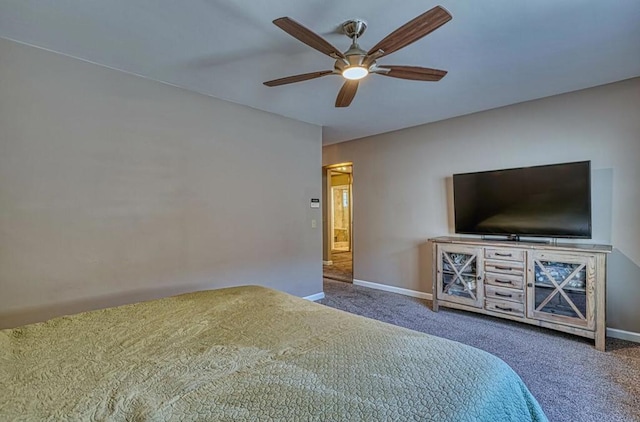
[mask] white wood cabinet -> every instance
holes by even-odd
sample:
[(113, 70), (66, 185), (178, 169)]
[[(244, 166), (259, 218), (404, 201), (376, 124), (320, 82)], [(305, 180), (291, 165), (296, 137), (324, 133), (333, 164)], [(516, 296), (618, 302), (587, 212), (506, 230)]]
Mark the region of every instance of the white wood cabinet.
[(493, 241), (469, 238), (441, 237), (431, 240), (434, 260), (433, 295), (433, 307), (436, 312), (440, 306), (472, 311), (553, 329), (594, 339), (596, 348), (605, 351), (605, 275), (606, 257), (612, 248), (607, 245), (573, 244), (550, 244), (504, 241)]

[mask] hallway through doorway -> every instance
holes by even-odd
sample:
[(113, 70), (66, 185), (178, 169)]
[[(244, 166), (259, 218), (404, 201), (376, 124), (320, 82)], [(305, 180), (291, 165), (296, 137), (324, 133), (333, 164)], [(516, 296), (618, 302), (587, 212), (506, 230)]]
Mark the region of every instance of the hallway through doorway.
[(337, 251), (332, 253), (331, 265), (323, 264), (323, 277), (335, 280), (349, 282), (353, 281), (352, 251)]
[(325, 231), (325, 243), (323, 247), (323, 274), (325, 278), (348, 282), (353, 282), (353, 244), (352, 227), (353, 217), (352, 196), (353, 168), (350, 162), (324, 168), (326, 177), (325, 202), (323, 221), (323, 227)]

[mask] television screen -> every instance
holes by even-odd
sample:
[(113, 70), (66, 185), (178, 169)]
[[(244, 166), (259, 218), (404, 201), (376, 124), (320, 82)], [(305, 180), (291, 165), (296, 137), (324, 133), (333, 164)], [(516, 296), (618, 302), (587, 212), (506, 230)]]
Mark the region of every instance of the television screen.
[(455, 232), (463, 234), (591, 238), (590, 161), (578, 162), (453, 175), (455, 219)]

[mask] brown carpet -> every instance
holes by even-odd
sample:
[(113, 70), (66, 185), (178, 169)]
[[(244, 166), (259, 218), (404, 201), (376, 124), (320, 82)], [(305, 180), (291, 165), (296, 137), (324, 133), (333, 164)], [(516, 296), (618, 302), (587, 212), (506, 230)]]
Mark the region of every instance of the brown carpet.
[(332, 265), (323, 265), (323, 274), (324, 278), (348, 282), (353, 282), (353, 267), (352, 254), (349, 250), (348, 252), (332, 252)]
[(324, 279), (325, 299), (318, 302), (328, 306), (429, 334), (457, 341), (484, 350), (501, 358), (517, 372), (539, 402), (551, 422), (559, 421), (576, 422), (640, 421), (640, 344), (609, 338), (606, 343), (607, 353), (596, 351), (591, 340), (554, 331), (473, 313), (442, 308), (438, 313), (431, 311), (431, 302), (345, 283)]

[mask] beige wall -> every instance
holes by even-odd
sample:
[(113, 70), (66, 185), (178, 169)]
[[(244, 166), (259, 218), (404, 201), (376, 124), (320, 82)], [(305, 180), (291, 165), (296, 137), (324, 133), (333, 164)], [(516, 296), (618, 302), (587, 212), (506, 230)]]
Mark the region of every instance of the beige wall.
[(321, 228), (311, 229), (311, 219), (321, 219), (320, 209), (310, 209), (309, 200), (321, 196), (321, 128), (201, 95), (67, 57), (0, 39), (0, 326), (8, 326), (64, 313), (201, 289), (246, 284), (259, 284), (303, 296), (321, 292)]
[(622, 82), (511, 106), (381, 135), (329, 146), (323, 149), (323, 165), (352, 161), (358, 176), (353, 184), (354, 213), (354, 278), (425, 292), (431, 292), (431, 263), (426, 238), (453, 234), (451, 175), (455, 173), (584, 160), (592, 160), (593, 243), (612, 244), (615, 249), (609, 258), (607, 294), (609, 327), (640, 333), (640, 170), (640, 77)]

